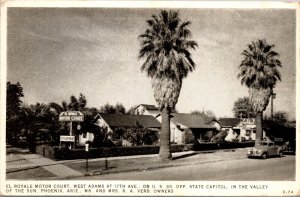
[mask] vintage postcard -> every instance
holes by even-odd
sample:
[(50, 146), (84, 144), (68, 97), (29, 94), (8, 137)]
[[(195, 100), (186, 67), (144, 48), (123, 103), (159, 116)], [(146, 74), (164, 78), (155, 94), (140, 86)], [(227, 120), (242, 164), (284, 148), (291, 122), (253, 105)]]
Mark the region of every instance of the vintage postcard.
[(86, 195), (103, 196), (262, 196), (300, 196), (299, 170), (299, 127), (299, 84), (299, 3), (258, 2), (147, 1), (4, 1), (1, 5), (1, 116), (0, 125), (1, 131), (0, 194), (19, 196), (61, 195), (72, 196)]

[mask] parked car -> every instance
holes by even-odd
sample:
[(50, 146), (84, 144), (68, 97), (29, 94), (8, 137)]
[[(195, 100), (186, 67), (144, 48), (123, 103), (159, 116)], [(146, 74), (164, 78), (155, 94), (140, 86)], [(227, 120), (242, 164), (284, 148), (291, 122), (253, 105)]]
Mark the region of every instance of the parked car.
[(255, 157), (259, 157), (265, 159), (271, 156), (277, 156), (282, 157), (283, 152), (282, 147), (275, 144), (274, 142), (270, 141), (263, 141), (259, 143), (260, 144), (248, 150), (247, 155), (248, 158)]
[(287, 141), (285, 146), (286, 146), (285, 150), (282, 152), (285, 154), (295, 154), (296, 152), (296, 140), (290, 140), (292, 141)]

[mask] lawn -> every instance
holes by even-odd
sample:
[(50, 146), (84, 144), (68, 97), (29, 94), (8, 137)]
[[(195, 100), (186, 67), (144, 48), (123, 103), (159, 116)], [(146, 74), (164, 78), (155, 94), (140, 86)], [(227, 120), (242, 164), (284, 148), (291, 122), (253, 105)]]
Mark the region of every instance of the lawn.
[(39, 167), (37, 168), (36, 168), (28, 170), (23, 170), (15, 172), (6, 173), (6, 179), (16, 179), (20, 180), (21, 179), (25, 180), (36, 179), (40, 179), (45, 178), (54, 177), (54, 175), (48, 171), (42, 168), (43, 167)]

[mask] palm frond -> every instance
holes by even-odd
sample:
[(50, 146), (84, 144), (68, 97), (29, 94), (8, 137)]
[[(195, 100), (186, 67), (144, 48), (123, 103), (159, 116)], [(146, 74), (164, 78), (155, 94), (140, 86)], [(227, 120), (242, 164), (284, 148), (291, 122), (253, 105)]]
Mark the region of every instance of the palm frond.
[[(161, 10), (158, 15), (152, 15), (150, 19), (146, 20), (147, 28), (145, 32), (139, 36), (140, 42), (140, 48), (138, 57), (139, 59), (144, 58), (144, 62), (141, 67), (141, 71), (147, 73), (147, 76), (152, 78), (152, 85), (154, 89), (156, 99), (160, 107), (161, 106), (166, 106), (173, 107), (177, 102), (176, 94), (171, 94), (172, 84), (178, 84), (181, 88), (182, 79), (186, 77), (189, 73), (195, 69), (195, 63), (192, 59), (190, 49), (195, 49), (198, 45), (195, 41), (189, 40), (191, 37), (191, 33), (188, 28), (191, 23), (190, 21), (186, 21), (182, 22), (178, 10)], [(170, 86), (170, 91), (165, 87)], [(166, 99), (170, 96), (171, 100)], [(180, 92), (180, 89), (175, 91)]]
[(247, 49), (242, 52), (244, 58), (239, 66), (240, 70), (237, 76), (241, 79), (241, 83), (246, 85), (248, 87), (254, 86), (264, 88), (272, 87), (275, 85), (276, 81), (281, 79), (280, 74), (276, 67), (281, 67), (281, 62), (277, 59), (279, 54), (273, 50), (274, 45), (269, 45), (265, 39), (260, 39), (247, 45)]

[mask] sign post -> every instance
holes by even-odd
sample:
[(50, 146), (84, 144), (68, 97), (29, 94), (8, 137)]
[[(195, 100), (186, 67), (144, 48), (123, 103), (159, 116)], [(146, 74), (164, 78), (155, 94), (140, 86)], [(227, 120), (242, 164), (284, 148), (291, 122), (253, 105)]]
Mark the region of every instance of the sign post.
[(69, 135), (72, 136), (72, 120), (70, 123), (70, 130)]
[(88, 156), (89, 148), (89, 144), (87, 143), (85, 144), (86, 158), (86, 172), (88, 172)]
[[(79, 111), (64, 111), (66, 112), (62, 112), (59, 116), (59, 121), (70, 122), (70, 127), (69, 136), (72, 137), (72, 141), (74, 143), (74, 148), (75, 146), (75, 137), (73, 136), (72, 127), (72, 122), (83, 122), (84, 120), (84, 115)], [(65, 138), (66, 137), (60, 136), (63, 137), (60, 141), (60, 148), (61, 146), (61, 141), (66, 141)], [(69, 149), (71, 149), (71, 145), (70, 144)], [(70, 142), (71, 142), (71, 141), (67, 141)]]

